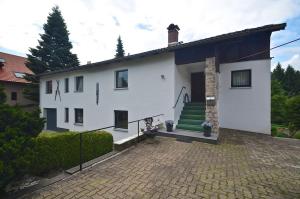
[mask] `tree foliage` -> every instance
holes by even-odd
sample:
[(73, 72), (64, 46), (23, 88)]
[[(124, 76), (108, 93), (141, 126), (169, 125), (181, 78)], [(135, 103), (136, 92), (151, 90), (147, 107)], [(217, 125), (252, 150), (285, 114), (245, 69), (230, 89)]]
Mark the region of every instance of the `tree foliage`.
[(124, 57), (125, 53), (123, 46), (123, 43), (120, 36), (119, 36), (117, 40), (117, 47), (115, 57), (117, 58)]
[(6, 96), (4, 92), (4, 88), (1, 84), (0, 86), (0, 105), (5, 103), (6, 101)]
[[(44, 34), (40, 34), (41, 38), (38, 42), (40, 44), (35, 48), (29, 48), (30, 54), (27, 54), (27, 61), (26, 66), (32, 70), (36, 74), (43, 73), (47, 71), (52, 71), (71, 67), (75, 67), (79, 65), (79, 61), (76, 54), (72, 54), (71, 50), (73, 46), (69, 39), (69, 33), (65, 22), (60, 11), (58, 6), (54, 6), (52, 10), (47, 19), (47, 23), (43, 25)], [(37, 77), (33, 75), (27, 75), (26, 79), (34, 83), (30, 85), (25, 89), (24, 94), (29, 100), (39, 101), (39, 88), (38, 84), (39, 82)]]
[(294, 129), (300, 129), (300, 71), (296, 71), (293, 67), (289, 65), (285, 71), (281, 66), (279, 62), (278, 64), (272, 73), (271, 94), (272, 94), (271, 99), (271, 119), (272, 123), (283, 124), (287, 125)]

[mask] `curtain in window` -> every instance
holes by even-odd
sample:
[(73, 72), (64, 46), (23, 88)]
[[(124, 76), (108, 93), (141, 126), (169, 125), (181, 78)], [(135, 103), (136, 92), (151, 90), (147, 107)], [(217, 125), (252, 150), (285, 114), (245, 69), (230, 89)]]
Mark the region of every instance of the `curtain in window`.
[(76, 91), (83, 91), (83, 77), (76, 77)]
[(246, 70), (242, 71), (233, 71), (232, 74), (232, 86), (235, 87), (251, 86), (250, 71), (251, 70)]

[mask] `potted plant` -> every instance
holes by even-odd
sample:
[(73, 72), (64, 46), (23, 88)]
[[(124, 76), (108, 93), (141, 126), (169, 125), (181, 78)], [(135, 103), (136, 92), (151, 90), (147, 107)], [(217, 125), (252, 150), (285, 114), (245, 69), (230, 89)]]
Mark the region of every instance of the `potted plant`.
[(169, 120), (165, 121), (167, 132), (172, 132), (173, 130), (173, 126), (174, 122), (172, 120)]
[(204, 132), (204, 136), (206, 137), (210, 137), (211, 136), (212, 124), (208, 121), (204, 121), (202, 124)]

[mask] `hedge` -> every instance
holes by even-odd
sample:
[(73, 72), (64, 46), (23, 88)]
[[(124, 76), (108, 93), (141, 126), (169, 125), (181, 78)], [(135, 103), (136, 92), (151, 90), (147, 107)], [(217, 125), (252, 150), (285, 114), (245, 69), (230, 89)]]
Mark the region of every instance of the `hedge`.
[[(79, 133), (73, 132), (67, 132), (65, 133), (56, 133), (42, 134), (35, 138), (34, 139), (35, 144), (34, 147), (34, 158), (30, 169), (32, 174), (40, 175), (48, 172), (52, 170), (64, 169), (68, 169), (79, 164), (80, 155), (79, 157), (80, 138)], [(84, 133), (82, 136), (82, 141), (83, 161), (85, 162), (95, 158), (112, 151), (113, 147), (113, 138), (111, 134), (103, 131), (102, 132)]]

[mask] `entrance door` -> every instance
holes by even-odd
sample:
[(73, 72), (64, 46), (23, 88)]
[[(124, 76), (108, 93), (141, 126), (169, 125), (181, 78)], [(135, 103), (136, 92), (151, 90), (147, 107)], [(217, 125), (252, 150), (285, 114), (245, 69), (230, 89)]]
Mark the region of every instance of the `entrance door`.
[(195, 73), (192, 73), (191, 76), (191, 101), (194, 102), (205, 102), (205, 79), (204, 72), (199, 72)]
[(46, 111), (46, 121), (47, 119), (46, 126), (47, 130), (51, 130), (56, 131), (57, 129), (57, 114), (56, 109), (52, 108), (47, 108)]

